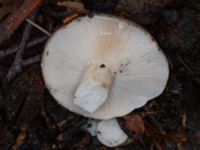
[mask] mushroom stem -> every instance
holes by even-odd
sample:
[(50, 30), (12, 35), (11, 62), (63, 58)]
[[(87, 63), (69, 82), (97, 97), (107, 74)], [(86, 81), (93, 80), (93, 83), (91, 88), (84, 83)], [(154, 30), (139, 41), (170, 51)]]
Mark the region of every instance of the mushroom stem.
[(118, 146), (123, 144), (127, 141), (128, 137), (126, 134), (121, 128), (116, 118), (112, 118), (114, 119), (107, 120), (103, 120), (98, 123), (97, 128), (97, 137), (100, 142), (105, 145), (109, 147), (113, 147)]
[(93, 61), (87, 65), (86, 69), (80, 81), (80, 83), (75, 93), (75, 96), (73, 101), (74, 103), (75, 104), (83, 109), (88, 112), (91, 113), (95, 112), (106, 100), (108, 96), (114, 80), (114, 74), (109, 67), (105, 64), (98, 61)]

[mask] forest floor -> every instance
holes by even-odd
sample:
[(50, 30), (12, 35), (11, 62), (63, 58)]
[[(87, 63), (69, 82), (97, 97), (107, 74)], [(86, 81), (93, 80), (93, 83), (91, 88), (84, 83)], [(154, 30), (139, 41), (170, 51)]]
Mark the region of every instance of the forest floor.
[[(146, 150), (150, 149), (163, 150), (200, 150), (200, 0), (79, 0), (69, 5), (63, 0), (27, 0), (23, 2), (23, 0), (0, 0), (0, 108), (0, 150), (59, 150), (63, 149), (104, 150), (109, 149), (101, 144), (96, 137), (92, 137), (89, 133), (82, 129), (82, 125), (86, 123), (88, 119), (70, 112), (59, 105), (56, 102), (50, 95), (45, 87), (41, 73), (40, 62), (44, 45), (50, 34), (63, 25), (82, 15), (87, 15), (91, 16), (93, 12), (112, 14), (132, 20), (146, 28), (155, 38), (166, 55), (169, 62), (170, 74), (168, 84), (163, 94), (147, 103), (144, 107), (136, 110), (124, 117), (118, 119), (122, 127), (129, 136), (131, 140), (129, 143), (113, 149), (120, 150)], [(46, 31), (41, 31), (40, 27), (44, 28)], [(33, 27), (33, 23), (35, 23), (38, 27)]]

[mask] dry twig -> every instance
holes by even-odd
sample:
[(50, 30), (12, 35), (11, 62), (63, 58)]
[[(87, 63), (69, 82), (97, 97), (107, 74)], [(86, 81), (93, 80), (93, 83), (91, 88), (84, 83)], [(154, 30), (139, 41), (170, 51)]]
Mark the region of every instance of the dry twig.
[(31, 20), (30, 19), (26, 19), (26, 21), (39, 30), (49, 36), (51, 36), (51, 33), (49, 32), (45, 29), (40, 26)]
[[(39, 37), (29, 42), (25, 48), (26, 49), (28, 49), (32, 47), (40, 44), (45, 42), (46, 41), (48, 37), (46, 36), (43, 36)], [(0, 58), (2, 58), (14, 53), (18, 50), (18, 45), (16, 45), (12, 47), (5, 50), (1, 50), (0, 53)]]
[(12, 150), (17, 150), (19, 147), (24, 141), (26, 137), (26, 126), (22, 126), (20, 129), (20, 132), (17, 137), (16, 142), (12, 147)]
[(67, 16), (63, 19), (63, 24), (67, 24), (73, 20), (79, 17), (79, 14), (77, 13), (73, 13), (75, 14), (71, 14)]
[(194, 73), (188, 65), (186, 64), (178, 53), (176, 53), (178, 59), (183, 65), (187, 70), (193, 74), (194, 74)]
[[(7, 76), (6, 76), (8, 81), (12, 80), (16, 75), (22, 71), (22, 60), (23, 54), (29, 38), (31, 32), (32, 26), (31, 24), (27, 24), (25, 28), (23, 33), (21, 42), (18, 48), (17, 55), (16, 53), (15, 59), (7, 74)], [(30, 17), (32, 18), (35, 18), (36, 14), (34, 14)]]
[(29, 58), (23, 61), (22, 64), (24, 67), (31, 65), (35, 63), (36, 63), (40, 62), (41, 58), (41, 55), (36, 55), (36, 56)]
[(11, 36), (14, 32), (28, 16), (34, 11), (42, 4), (43, 0), (26, 0), (22, 6), (15, 12), (12, 14), (5, 20), (0, 24), (0, 44)]

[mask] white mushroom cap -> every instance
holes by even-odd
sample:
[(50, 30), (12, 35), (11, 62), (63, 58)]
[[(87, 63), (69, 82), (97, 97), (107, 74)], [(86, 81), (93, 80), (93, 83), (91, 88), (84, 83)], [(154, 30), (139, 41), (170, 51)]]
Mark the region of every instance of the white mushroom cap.
[(109, 120), (104, 120), (100, 122), (99, 123), (97, 126), (97, 137), (100, 142), (105, 145), (109, 147), (113, 147), (118, 146), (122, 144), (126, 141), (128, 137), (120, 127), (120, 126), (117, 121), (116, 119), (113, 119)]
[[(169, 70), (166, 58), (156, 42), (147, 31), (138, 25), (123, 19), (111, 16), (103, 15), (94, 15), (94, 17), (90, 18), (86, 16), (78, 19), (63, 27), (56, 32), (55, 32), (46, 45), (43, 55), (42, 62), (42, 71), (46, 85), (53, 97), (64, 107), (76, 113), (89, 117), (99, 119), (108, 119), (125, 115), (133, 110), (146, 104), (148, 100), (152, 99), (161, 94), (165, 87), (169, 76)], [(97, 66), (103, 64), (104, 68), (98, 68), (94, 71), (89, 70), (93, 70), (93, 66), (90, 68), (91, 63)], [(104, 90), (103, 82), (106, 83), (107, 90)], [(100, 69), (108, 69), (105, 71), (101, 72)], [(100, 71), (103, 76), (99, 76)]]

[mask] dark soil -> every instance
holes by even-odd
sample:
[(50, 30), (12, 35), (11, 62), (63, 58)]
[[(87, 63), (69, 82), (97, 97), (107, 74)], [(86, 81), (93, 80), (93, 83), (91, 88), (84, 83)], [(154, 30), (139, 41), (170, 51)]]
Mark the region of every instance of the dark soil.
[[(129, 19), (136, 22), (146, 28), (155, 38), (166, 55), (170, 66), (170, 75), (167, 87), (163, 94), (152, 100), (142, 108), (135, 110), (130, 114), (122, 118), (118, 119), (122, 127), (129, 136), (132, 141), (125, 145), (112, 149), (121, 150), (146, 150), (150, 149), (165, 150), (200, 150), (200, 0), (83, 0), (78, 2), (83, 3), (86, 9), (90, 11), (89, 14), (91, 17), (93, 12), (109, 13)], [(39, 60), (34, 58), (42, 53), (45, 42), (47, 38), (37, 28), (32, 28), (30, 33), (23, 33), (28, 24), (24, 22), (9, 39), (0, 45), (0, 150), (52, 150), (71, 149), (106, 150), (107, 148), (100, 144), (96, 138), (91, 136), (84, 130), (81, 127), (88, 119), (70, 112), (59, 105), (56, 102), (49, 94), (46, 88), (41, 74), (41, 70)], [(54, 31), (62, 25), (62, 21), (71, 11), (56, 4), (56, 0), (45, 0), (35, 15), (35, 22), (50, 32)], [(20, 44), (24, 50), (18, 64), (24, 64), (12, 70), (9, 69), (16, 58), (15, 56)], [(0, 7), (8, 6), (17, 9), (15, 6), (20, 6), (22, 1), (15, 2), (14, 0), (2, 1)], [(27, 37), (22, 34), (29, 34), (27, 40), (33, 44), (27, 47), (20, 42)], [(137, 125), (131, 123), (132, 118), (137, 118)], [(13, 77), (8, 81), (8, 72), (13, 73)], [(7, 51), (12, 51), (6, 55)], [(5, 19), (6, 15), (1, 20)], [(26, 62), (29, 58), (29, 63)]]

